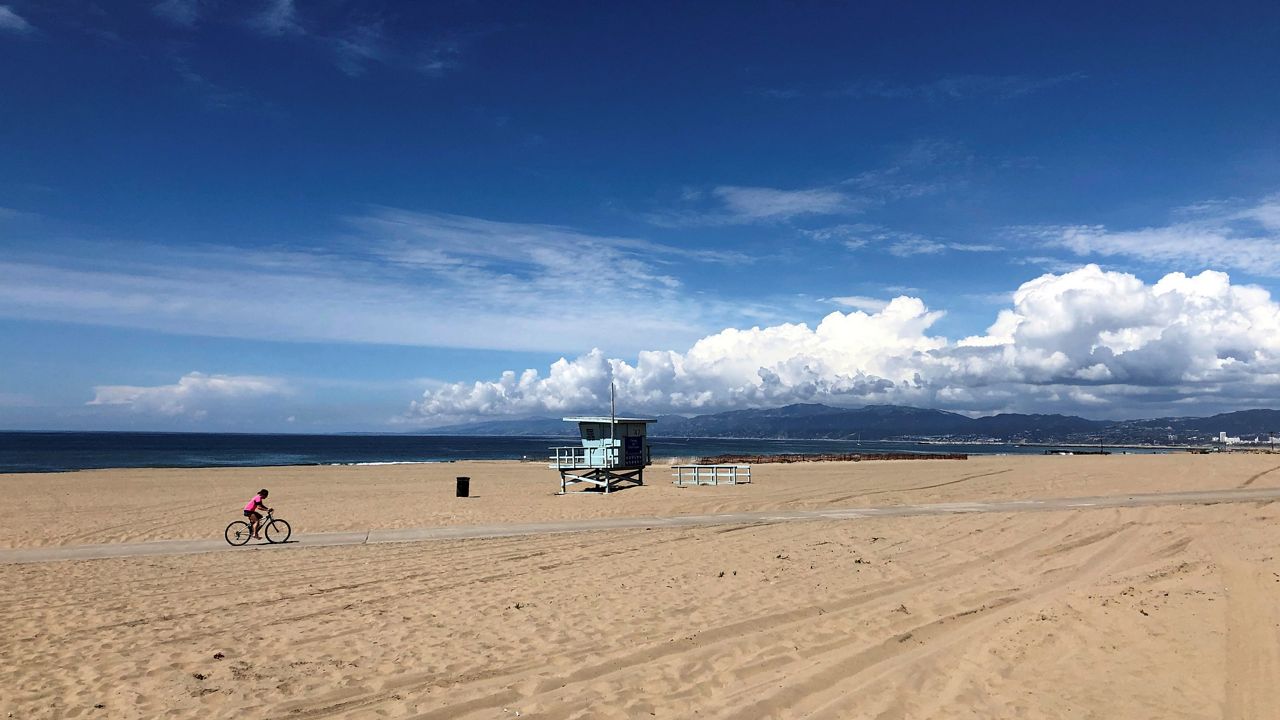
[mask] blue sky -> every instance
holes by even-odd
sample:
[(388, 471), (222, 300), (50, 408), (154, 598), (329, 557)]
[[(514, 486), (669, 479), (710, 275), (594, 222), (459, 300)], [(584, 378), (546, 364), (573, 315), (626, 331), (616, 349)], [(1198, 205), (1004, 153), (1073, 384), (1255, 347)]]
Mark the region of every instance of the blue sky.
[(832, 3), (366, 3), (337, 0), (171, 0), (110, 3), (0, 0), (0, 214), (0, 429), (408, 430), (462, 420), (599, 409), (612, 382), (635, 411), (691, 413), (798, 402), (915, 404), (977, 414), (1019, 410), (1124, 418), (1280, 405), (1280, 105), (1280, 12), (1274, 4), (1067, 5)]

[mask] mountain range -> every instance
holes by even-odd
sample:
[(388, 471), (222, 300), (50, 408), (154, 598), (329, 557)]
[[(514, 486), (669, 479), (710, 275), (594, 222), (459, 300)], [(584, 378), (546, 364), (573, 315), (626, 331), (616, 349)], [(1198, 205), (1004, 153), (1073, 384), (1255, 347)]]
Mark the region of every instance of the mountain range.
[[(943, 439), (963, 441), (1152, 443), (1157, 444), (1205, 443), (1222, 432), (1249, 439), (1260, 437), (1265, 441), (1271, 432), (1280, 432), (1280, 411), (1265, 409), (1239, 411), (1204, 417), (1174, 417), (1128, 420), (1094, 420), (1059, 414), (1027, 414), (1007, 413), (975, 418), (947, 411), (895, 405), (870, 405), (860, 408), (837, 408), (819, 404), (794, 404), (779, 408), (739, 410), (689, 417), (674, 415), (659, 416), (649, 432), (653, 437), (728, 437), (745, 438), (886, 440)], [(577, 436), (576, 426), (554, 417), (535, 417), (522, 419), (487, 421), (433, 428), (429, 435)]]

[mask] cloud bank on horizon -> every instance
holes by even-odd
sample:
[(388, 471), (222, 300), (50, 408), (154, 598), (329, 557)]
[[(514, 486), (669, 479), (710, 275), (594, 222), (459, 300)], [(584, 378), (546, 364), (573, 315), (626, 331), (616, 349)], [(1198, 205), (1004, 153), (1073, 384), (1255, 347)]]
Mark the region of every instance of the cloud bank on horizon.
[(192, 371), (173, 384), (158, 386), (98, 386), (94, 388), (94, 398), (85, 405), (115, 407), (131, 412), (175, 417), (186, 416), (197, 419), (207, 417), (212, 409), (246, 399), (283, 395), (288, 392), (288, 384), (278, 378), (245, 376), (211, 375)]
[(444, 418), (574, 412), (607, 406), (611, 381), (628, 412), (691, 413), (812, 402), (849, 406), (880, 403), (912, 404), (975, 413), (1006, 411), (1061, 411), (1095, 414), (1177, 412), (1194, 415), (1205, 406), (1236, 407), (1273, 403), (1280, 386), (1280, 306), (1263, 287), (1233, 284), (1227, 274), (1208, 270), (1194, 276), (1174, 272), (1149, 285), (1130, 273), (1107, 271), (1092, 263), (1071, 272), (1044, 275), (1023, 284), (984, 334), (953, 341), (929, 333), (943, 312), (929, 309), (920, 299), (901, 295), (879, 310), (832, 312), (815, 327), (790, 323), (744, 330), (730, 328), (699, 340), (685, 352), (666, 350), (641, 352), (633, 364), (595, 350), (573, 360), (560, 359), (547, 370), (508, 371), (496, 380), (452, 383), (429, 390), (411, 408), (410, 419), (432, 423)]

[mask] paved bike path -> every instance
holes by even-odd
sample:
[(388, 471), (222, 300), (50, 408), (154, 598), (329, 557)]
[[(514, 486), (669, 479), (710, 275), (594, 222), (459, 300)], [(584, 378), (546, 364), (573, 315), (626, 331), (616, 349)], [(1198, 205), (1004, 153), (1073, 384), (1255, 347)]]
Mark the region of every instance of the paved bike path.
[(1250, 488), (1242, 489), (1023, 500), (960, 502), (836, 509), (760, 511), (662, 517), (622, 517), (535, 523), (479, 525), (316, 533), (297, 536), (281, 546), (258, 543), (235, 549), (221, 539), (152, 541), (148, 542), (46, 547), (0, 550), (0, 564), (6, 564), (188, 554), (270, 548), (277, 550), (305, 547), (347, 546), (364, 544), (493, 538), (593, 531), (663, 528), (685, 528), (732, 524), (761, 524), (821, 520), (852, 520), (861, 518), (922, 516), (964, 513), (1002, 513), (1181, 505), (1203, 505), (1280, 500), (1280, 488)]

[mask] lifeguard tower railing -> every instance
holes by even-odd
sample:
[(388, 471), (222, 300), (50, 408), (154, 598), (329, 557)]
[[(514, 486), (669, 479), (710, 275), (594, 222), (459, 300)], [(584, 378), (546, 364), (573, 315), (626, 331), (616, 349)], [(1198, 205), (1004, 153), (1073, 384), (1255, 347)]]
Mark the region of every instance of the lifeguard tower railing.
[(593, 441), (598, 444), (590, 446), (581, 445), (556, 447), (550, 448), (554, 454), (550, 458), (552, 468), (560, 469), (616, 469), (651, 465), (650, 448), (646, 445), (642, 446), (642, 454), (637, 463), (635, 457), (623, 458), (622, 439), (609, 440)]

